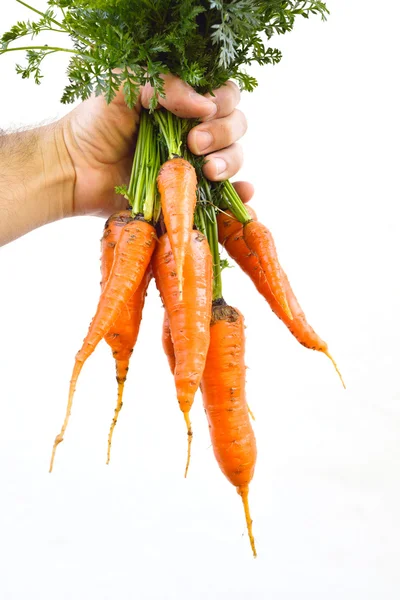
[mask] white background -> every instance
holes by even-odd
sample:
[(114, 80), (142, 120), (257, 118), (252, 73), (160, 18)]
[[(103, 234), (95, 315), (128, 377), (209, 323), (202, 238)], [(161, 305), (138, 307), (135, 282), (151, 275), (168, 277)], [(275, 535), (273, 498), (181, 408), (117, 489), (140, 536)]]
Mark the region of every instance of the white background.
[[(96, 218), (75, 218), (39, 229), (0, 250), (1, 293), (0, 298), (0, 595), (1, 599), (116, 600), (235, 599), (308, 600), (398, 600), (400, 593), (400, 496), (399, 265), (399, 35), (400, 6), (396, 0), (385, 1), (383, 10), (372, 0), (329, 1), (332, 14), (327, 23), (301, 21), (292, 35), (274, 41), (285, 53), (281, 65), (258, 72), (260, 88), (241, 102), (250, 122), (244, 141), (246, 164), (240, 176), (254, 182), (257, 192), (253, 205), (275, 236), (281, 260), (311, 323), (328, 342), (349, 387), (345, 393), (327, 358), (298, 346), (238, 268), (225, 275), (225, 298), (245, 313), (247, 324), (248, 400), (257, 417), (258, 462), (251, 490), (251, 506), (259, 558), (251, 558), (239, 497), (215, 464), (200, 396), (192, 412), (195, 434), (189, 480), (183, 480), (186, 441), (183, 420), (175, 400), (173, 383), (160, 345), (161, 304), (153, 284), (147, 300), (140, 338), (133, 357), (123, 411), (117, 428), (111, 466), (105, 467), (106, 439), (115, 400), (114, 364), (108, 346), (101, 345), (82, 371), (70, 425), (52, 476), (47, 473), (51, 445), (63, 418), (72, 363), (96, 306), (99, 289), (99, 243), (103, 222)], [(39, 89), (13, 74), (14, 56), (0, 58), (0, 127), (11, 128), (55, 119), (67, 110), (58, 103), (65, 79), (57, 59), (48, 63), (47, 76)], [(2, 1), (1, 30), (28, 14), (11, 0)]]

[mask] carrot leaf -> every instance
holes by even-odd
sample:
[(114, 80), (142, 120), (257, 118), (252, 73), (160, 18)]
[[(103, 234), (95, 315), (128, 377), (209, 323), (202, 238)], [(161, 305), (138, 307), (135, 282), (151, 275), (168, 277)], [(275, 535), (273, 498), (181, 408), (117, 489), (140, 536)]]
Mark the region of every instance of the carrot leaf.
[[(256, 79), (245, 71), (251, 64), (268, 65), (279, 63), (282, 57), (280, 50), (267, 45), (271, 37), (292, 31), (297, 18), (318, 15), (325, 21), (328, 11), (325, 3), (318, 0), (66, 0), (47, 0), (48, 8), (43, 12), (22, 0), (16, 0), (24, 9), (35, 14), (36, 20), (20, 21), (0, 37), (0, 54), (20, 49), (27, 51), (27, 64), (16, 69), (23, 78), (33, 77), (37, 84), (41, 82), (41, 63), (51, 52), (72, 52), (67, 74), (68, 80), (61, 101), (67, 103), (88, 98), (92, 93), (104, 95), (108, 103), (112, 101), (121, 86), (128, 106), (132, 107), (137, 102), (141, 86), (149, 83), (154, 89), (150, 110), (156, 109), (159, 97), (164, 95), (163, 75), (168, 72), (174, 73), (202, 93), (210, 92), (230, 79), (235, 79), (243, 90), (252, 91), (257, 85)], [(56, 33), (64, 37), (64, 43), (59, 47), (46, 45), (46, 36)], [(18, 49), (13, 43), (27, 37), (43, 39), (43, 44), (35, 46), (24, 43)]]

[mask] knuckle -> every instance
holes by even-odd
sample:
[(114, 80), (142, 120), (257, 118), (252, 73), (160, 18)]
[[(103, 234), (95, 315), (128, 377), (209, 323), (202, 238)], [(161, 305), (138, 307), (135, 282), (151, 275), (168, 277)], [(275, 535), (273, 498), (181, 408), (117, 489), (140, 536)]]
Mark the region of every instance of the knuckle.
[(232, 151), (235, 157), (235, 161), (236, 159), (240, 165), (243, 163), (243, 158), (244, 156), (242, 144), (236, 143), (232, 145)]
[(230, 120), (228, 119), (223, 119), (220, 126), (221, 128), (221, 137), (223, 138), (224, 144), (225, 146), (229, 145), (235, 141), (234, 138), (234, 134), (232, 124)]
[(234, 95), (236, 100), (239, 101), (240, 99), (241, 94), (240, 90), (238, 86), (233, 80), (229, 80), (227, 83), (227, 85), (230, 89), (231, 87), (232, 92)]
[(248, 126), (248, 122), (246, 117), (244, 113), (240, 109), (236, 109), (235, 112), (236, 118), (239, 124), (240, 124), (242, 135), (243, 135), (247, 132)]

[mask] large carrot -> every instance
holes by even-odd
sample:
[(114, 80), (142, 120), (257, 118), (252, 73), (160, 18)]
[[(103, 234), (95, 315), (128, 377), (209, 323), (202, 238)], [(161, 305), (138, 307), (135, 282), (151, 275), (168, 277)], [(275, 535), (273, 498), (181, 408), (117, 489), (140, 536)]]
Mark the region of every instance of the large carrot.
[(162, 331), (162, 343), (163, 349), (168, 361), (171, 372), (174, 376), (175, 368), (175, 354), (173, 342), (172, 340), (170, 326), (168, 317), (166, 309), (164, 312), (164, 317)]
[[(226, 249), (228, 253), (251, 279), (259, 292), (267, 301), (273, 311), (283, 322), (295, 338), (306, 348), (324, 353), (332, 362), (344, 386), (344, 381), (334, 359), (329, 352), (327, 343), (319, 336), (309, 324), (303, 311), (291, 287), (286, 274), (281, 266), (281, 276), (287, 300), (293, 319), (289, 318), (271, 291), (266, 275), (257, 255), (250, 249), (244, 234), (244, 226), (228, 211), (219, 213), (218, 220), (219, 241)], [(254, 221), (258, 218), (254, 210), (246, 206)]]
[(177, 270), (168, 234), (161, 236), (153, 257), (152, 266), (156, 284), (161, 296), (168, 317), (175, 356), (174, 376), (178, 402), (186, 422), (188, 434), (188, 453), (185, 476), (189, 465), (192, 434), (189, 412), (202, 377), (209, 344), (212, 297), (212, 258), (206, 237), (199, 232), (192, 230), (189, 237), (189, 246), (183, 270), (183, 295), (180, 294)]
[[(148, 268), (138, 288), (123, 307), (117, 319), (103, 338), (111, 348), (116, 364), (116, 376), (118, 387), (117, 403), (108, 438), (107, 463), (109, 465), (113, 434), (123, 402), (123, 393), (131, 356), (138, 337), (146, 293), (151, 277), (151, 269)], [(103, 290), (107, 281), (108, 281), (114, 258), (114, 249), (122, 231), (123, 225), (130, 216), (130, 211), (123, 211), (111, 216), (105, 224), (101, 245), (101, 272), (102, 276), (101, 289)]]
[(231, 484), (235, 486), (242, 499), (250, 542), (255, 557), (256, 552), (248, 501), (249, 485), (253, 476), (257, 454), (255, 436), (249, 419), (245, 391), (245, 375), (246, 369), (244, 360), (245, 338), (243, 317), (239, 311), (229, 306), (222, 300), (214, 301), (210, 333), (210, 344), (201, 386), (204, 406), (207, 416), (214, 454), (221, 469)]
[(60, 432), (55, 439), (51, 458), (50, 471), (52, 471), (57, 446), (61, 443), (70, 417), (74, 393), (76, 388), (77, 379), (86, 360), (93, 352), (100, 341), (104, 337), (118, 317), (122, 309), (139, 287), (151, 260), (155, 245), (156, 234), (153, 226), (143, 220), (130, 217), (125, 220), (122, 231), (114, 250), (114, 259), (109, 277), (101, 294), (96, 313), (90, 325), (88, 333), (75, 359), (75, 363), (70, 383), (68, 402), (65, 418)]
[(164, 220), (175, 261), (180, 294), (182, 293), (183, 271), (185, 256), (189, 249), (190, 237), (193, 226), (194, 212), (196, 204), (196, 191), (197, 181), (195, 169), (189, 162), (182, 158), (173, 158), (164, 163), (160, 170), (157, 181), (161, 199), (161, 204)]

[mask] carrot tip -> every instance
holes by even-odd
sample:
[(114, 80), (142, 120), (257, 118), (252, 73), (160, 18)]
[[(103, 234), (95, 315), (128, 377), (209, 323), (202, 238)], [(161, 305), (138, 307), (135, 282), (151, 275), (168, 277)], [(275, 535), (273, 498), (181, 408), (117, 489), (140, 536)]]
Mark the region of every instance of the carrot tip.
[(346, 389), (346, 386), (344, 380), (338, 367), (335, 361), (331, 355), (327, 350), (325, 353), (326, 355), (331, 361), (340, 379), (344, 389)]
[(53, 469), (55, 457), (57, 447), (63, 440), (63, 438), (60, 433), (59, 435), (56, 436), (53, 446), (50, 464), (49, 471), (51, 474)]
[(237, 490), (242, 499), (245, 515), (247, 527), (248, 535), (253, 554), (254, 558), (258, 557), (255, 545), (255, 540), (253, 535), (252, 526), (252, 519), (251, 519), (249, 506), (248, 497), (249, 490), (247, 485), (245, 486), (238, 486)]
[(118, 391), (117, 404), (115, 410), (113, 419), (110, 427), (108, 439), (107, 458), (106, 464), (108, 465), (110, 463), (112, 440), (114, 431), (117, 424), (119, 414), (122, 408), (123, 404), (123, 400), (124, 382), (118, 382)]
[(190, 419), (188, 413), (184, 413), (185, 422), (187, 427), (187, 435), (188, 439), (187, 452), (187, 460), (185, 470), (184, 477), (187, 478), (188, 471), (191, 457), (191, 447), (193, 436)]

